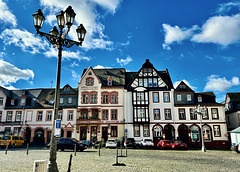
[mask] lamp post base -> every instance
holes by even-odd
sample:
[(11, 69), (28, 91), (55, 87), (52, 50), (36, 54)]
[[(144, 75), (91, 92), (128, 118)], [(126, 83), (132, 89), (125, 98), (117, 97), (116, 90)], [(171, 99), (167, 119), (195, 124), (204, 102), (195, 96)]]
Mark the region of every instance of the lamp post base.
[(47, 172), (59, 172), (57, 167), (57, 163), (55, 162), (51, 162), (53, 163), (49, 162), (47, 168)]
[(202, 148), (202, 152), (206, 152), (206, 149), (204, 145)]

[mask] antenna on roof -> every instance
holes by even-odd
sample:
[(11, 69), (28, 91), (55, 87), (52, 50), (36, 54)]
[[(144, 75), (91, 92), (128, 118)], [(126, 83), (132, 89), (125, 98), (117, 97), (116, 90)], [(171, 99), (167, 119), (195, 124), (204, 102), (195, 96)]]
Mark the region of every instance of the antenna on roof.
[(51, 81), (51, 90), (53, 86), (53, 81)]

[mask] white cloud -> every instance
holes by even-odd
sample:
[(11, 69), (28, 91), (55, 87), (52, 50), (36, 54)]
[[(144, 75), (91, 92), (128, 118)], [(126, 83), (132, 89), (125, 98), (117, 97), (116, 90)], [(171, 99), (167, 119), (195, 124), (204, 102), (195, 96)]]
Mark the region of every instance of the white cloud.
[(234, 59), (234, 57), (228, 56), (222, 56), (222, 59), (226, 60), (228, 62), (232, 62)]
[[(62, 58), (65, 59), (76, 59), (80, 61), (81, 60), (91, 61), (90, 60), (90, 58), (88, 57), (83, 56), (80, 52), (80, 51), (75, 52), (69, 51), (62, 51)], [(56, 57), (57, 59), (58, 55), (58, 51), (57, 48), (51, 48), (46, 52), (43, 54), (47, 57)]]
[(96, 66), (92, 69), (111, 69), (113, 67), (106, 67), (99, 65)]
[(74, 67), (79, 66), (79, 65), (76, 61), (72, 61), (74, 62), (69, 66)]
[(175, 42), (180, 43), (185, 40), (191, 38), (195, 31), (199, 29), (197, 25), (191, 26), (193, 27), (189, 29), (185, 28), (180, 28), (177, 26), (175, 26), (173, 27), (167, 24), (164, 24), (162, 25), (165, 33), (165, 38), (163, 46), (164, 49), (170, 49), (169, 45)]
[(238, 13), (237, 15), (229, 16), (215, 16), (210, 18), (203, 24), (202, 28), (201, 33), (197, 34), (194, 35), (191, 40), (195, 42), (202, 43), (211, 43), (218, 44), (224, 46), (225, 46), (239, 42), (240, 38), (240, 16)]
[[(185, 84), (193, 90), (197, 90), (197, 87), (195, 87), (191, 85), (190, 84), (187, 80), (182, 80)], [(173, 84), (174, 88), (178, 88), (177, 87), (180, 83), (182, 81), (177, 81)]]
[(73, 80), (79, 81), (81, 77), (81, 76), (77, 74), (78, 73), (73, 70), (71, 70), (72, 74)]
[(233, 77), (232, 80), (228, 80), (224, 77), (221, 78), (217, 75), (212, 75), (208, 77), (208, 81), (204, 89), (204, 91), (214, 91), (225, 92), (229, 90), (232, 86), (235, 86), (240, 85), (239, 78), (237, 77)]
[(216, 13), (221, 14), (225, 14), (229, 12), (233, 7), (237, 7), (240, 11), (240, 2), (236, 2), (238, 1), (235, 2), (231, 2), (220, 4), (218, 9), (217, 9)]
[(124, 66), (133, 61), (131, 57), (129, 56), (125, 59), (121, 59), (117, 58), (116, 61), (117, 59), (117, 63), (118, 63), (122, 66)]
[(40, 50), (45, 50), (49, 48), (49, 45), (46, 40), (41, 39), (38, 37), (36, 37), (31, 33), (26, 30), (14, 29), (5, 29), (0, 36), (0, 37), (6, 45), (14, 44), (14, 45), (19, 47), (25, 52), (29, 52), (33, 54), (40, 53)]
[(17, 81), (21, 79), (26, 80), (33, 79), (34, 77), (34, 72), (32, 70), (28, 69), (24, 69), (22, 70), (9, 63), (2, 60), (0, 60), (0, 85), (7, 86), (12, 83), (16, 83)]
[(1, 0), (0, 1), (0, 15), (1, 13), (0, 17), (0, 21), (3, 21), (1, 22), (12, 24), (14, 26), (18, 25), (17, 24), (17, 21), (15, 15), (14, 15), (10, 12), (6, 3)]
[(112, 48), (113, 43), (104, 33), (105, 27), (101, 24), (99, 20), (103, 15), (99, 13), (96, 9), (97, 6), (99, 6), (104, 10), (108, 12), (112, 12), (114, 14), (117, 8), (120, 6), (121, 0), (108, 0), (104, 1), (98, 0), (80, 0), (82, 1), (74, 0), (68, 0), (70, 1), (62, 0), (40, 0), (41, 4), (46, 8), (43, 10), (45, 14), (44, 14), (48, 22), (52, 24), (53, 17), (48, 15), (54, 15), (58, 14), (56, 12), (61, 10), (65, 10), (70, 4), (76, 13), (75, 22), (71, 29), (69, 33), (70, 38), (77, 41), (77, 35), (75, 31), (78, 26), (82, 23), (86, 29), (87, 33), (85, 39), (83, 43), (83, 48), (90, 49), (97, 49), (95, 48), (111, 50)]

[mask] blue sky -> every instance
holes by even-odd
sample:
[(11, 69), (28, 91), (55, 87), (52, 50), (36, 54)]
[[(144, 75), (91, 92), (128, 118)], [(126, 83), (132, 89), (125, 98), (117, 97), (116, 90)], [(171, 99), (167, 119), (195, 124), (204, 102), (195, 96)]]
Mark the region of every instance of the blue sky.
[(49, 32), (56, 23), (56, 16), (60, 10), (64, 10), (71, 4), (76, 14), (75, 22), (67, 38), (77, 40), (75, 29), (82, 22), (87, 31), (86, 39), (81, 47), (74, 46), (68, 49), (64, 48), (63, 52), (61, 86), (68, 84), (76, 88), (84, 69), (90, 66), (94, 68), (124, 68), (128, 71), (138, 71), (147, 58), (157, 70), (163, 70), (167, 68), (174, 83), (184, 80), (197, 92), (214, 91), (218, 102), (223, 101), (227, 92), (239, 92), (240, 36), (240, 1), (212, 0), (201, 0), (196, 1), (188, 0), (171, 0), (165, 1), (153, 0), (149, 1), (137, 0), (60, 0), (0, 0), (0, 85), (11, 89), (46, 88), (55, 87), (56, 79), (57, 52), (46, 39), (37, 35), (33, 23), (32, 15), (37, 9), (41, 8), (46, 19), (41, 31)]

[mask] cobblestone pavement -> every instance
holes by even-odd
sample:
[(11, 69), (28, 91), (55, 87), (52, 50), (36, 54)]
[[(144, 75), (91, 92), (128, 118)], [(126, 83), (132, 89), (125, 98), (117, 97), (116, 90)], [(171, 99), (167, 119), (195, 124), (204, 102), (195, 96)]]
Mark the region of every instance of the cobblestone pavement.
[[(75, 157), (74, 152), (69, 151), (59, 152), (57, 154), (57, 161), (59, 172), (67, 172), (69, 160), (71, 153), (73, 156), (72, 161), (71, 172), (106, 172), (110, 171), (112, 172), (129, 171), (133, 172), (138, 171), (144, 172), (173, 171), (183, 172), (184, 171), (199, 171), (203, 172), (208, 171), (215, 172), (224, 171), (240, 171), (240, 154), (231, 151), (209, 150), (205, 153), (200, 150), (190, 150), (186, 151), (176, 150), (157, 150), (135, 149), (128, 149), (127, 157), (119, 157), (118, 162), (126, 164), (126, 166), (112, 166), (116, 161), (116, 149), (107, 149), (103, 148), (101, 151), (101, 156), (99, 156), (98, 149), (88, 149), (83, 152), (77, 152)], [(26, 155), (26, 149), (9, 149), (6, 155), (4, 149), (0, 149), (0, 172), (32, 172), (33, 168), (34, 160), (49, 160), (49, 150), (45, 149), (30, 149), (28, 155)], [(126, 153), (123, 150), (123, 155)]]

